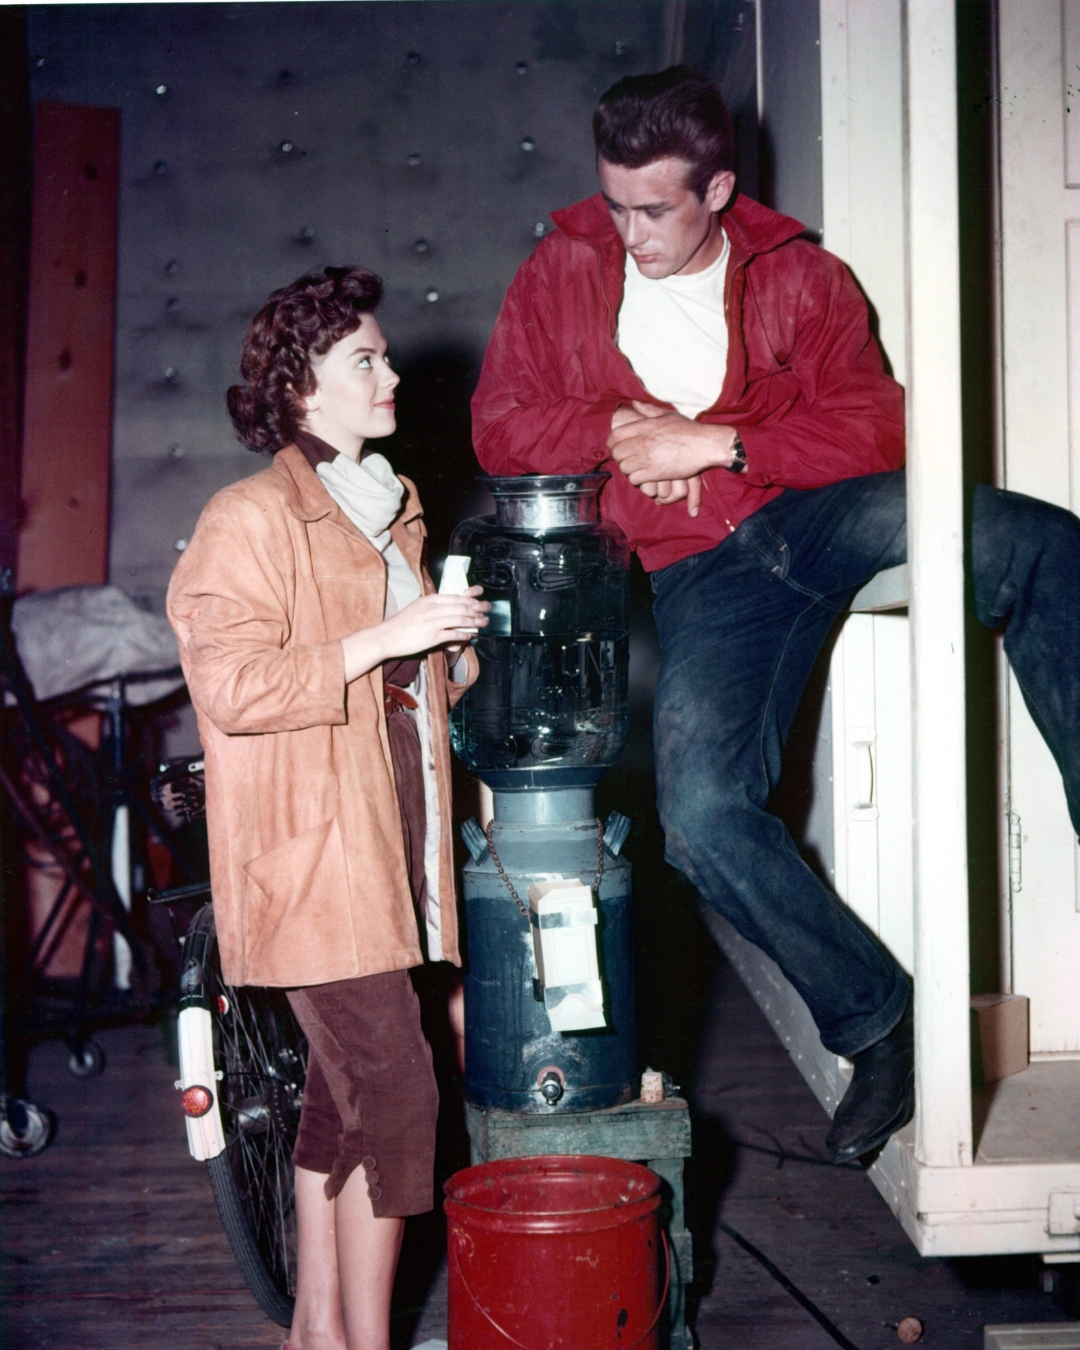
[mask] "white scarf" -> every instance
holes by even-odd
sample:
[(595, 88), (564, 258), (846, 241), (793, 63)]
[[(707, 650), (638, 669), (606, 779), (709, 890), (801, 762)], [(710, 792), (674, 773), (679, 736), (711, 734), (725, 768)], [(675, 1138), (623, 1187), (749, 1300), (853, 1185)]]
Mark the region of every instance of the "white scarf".
[(411, 569), (392, 538), (389, 527), (400, 511), (405, 489), (387, 459), (379, 453), (368, 454), (359, 464), (340, 452), (332, 462), (319, 462), (316, 471), (330, 495), (352, 522), (383, 556), (386, 563), (388, 588), (387, 613), (397, 612), (421, 595), (420, 587)]
[(333, 462), (319, 462), (315, 470), (330, 494), (350, 519), (380, 552), (384, 553), (391, 539), (389, 527), (399, 512), (404, 494), (403, 484), (398, 480), (386, 458), (376, 453), (367, 456), (359, 464), (340, 452)]

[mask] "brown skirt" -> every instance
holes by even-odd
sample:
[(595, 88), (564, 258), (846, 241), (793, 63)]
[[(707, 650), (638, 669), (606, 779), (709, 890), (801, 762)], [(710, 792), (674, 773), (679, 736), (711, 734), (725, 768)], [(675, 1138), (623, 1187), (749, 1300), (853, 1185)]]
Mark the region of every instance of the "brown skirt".
[(374, 1214), (378, 1217), (403, 1217), (428, 1211), (433, 1207), (433, 1178), (438, 1095), (429, 1047), (421, 1029), (419, 1003), (407, 971), (401, 970), (287, 991), (289, 1000), (310, 1047), (300, 1126), (292, 1158), (297, 1166), (327, 1175), (326, 1198), (336, 1197), (356, 1166), (364, 1166)]

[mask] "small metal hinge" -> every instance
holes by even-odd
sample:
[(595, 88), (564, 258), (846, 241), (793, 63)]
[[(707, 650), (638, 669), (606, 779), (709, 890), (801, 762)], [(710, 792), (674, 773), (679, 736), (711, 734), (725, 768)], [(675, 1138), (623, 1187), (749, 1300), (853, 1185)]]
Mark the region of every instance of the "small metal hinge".
[(1052, 1192), (1049, 1197), (1048, 1234), (1052, 1236), (1060, 1236), (1080, 1234), (1080, 1193), (1072, 1192)]
[(1010, 894), (1015, 895), (1022, 891), (1022, 848), (1021, 817), (1011, 810), (1008, 815), (1009, 845), (1008, 843), (1009, 884)]

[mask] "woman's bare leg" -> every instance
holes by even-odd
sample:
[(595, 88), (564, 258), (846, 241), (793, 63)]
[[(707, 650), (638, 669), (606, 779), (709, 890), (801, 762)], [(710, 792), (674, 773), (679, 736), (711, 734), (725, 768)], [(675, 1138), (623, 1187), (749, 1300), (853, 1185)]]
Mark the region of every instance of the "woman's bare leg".
[(293, 1321), (289, 1335), (289, 1344), (296, 1350), (347, 1350), (338, 1267), (336, 1229), (336, 1200), (327, 1200), (325, 1194), (326, 1175), (295, 1167), (295, 1182), (298, 1250), (297, 1292)]
[(391, 1297), (404, 1228), (404, 1219), (374, 1216), (365, 1171), (361, 1166), (352, 1172), (336, 1200), (336, 1231), (337, 1259), (347, 1350), (390, 1350), (389, 1330)]
[(335, 1200), (325, 1198), (325, 1175), (295, 1168), (298, 1239), (297, 1299), (288, 1343), (296, 1350), (389, 1350), (389, 1325), (391, 1296), (404, 1227), (403, 1219), (374, 1217), (364, 1168), (356, 1168)]

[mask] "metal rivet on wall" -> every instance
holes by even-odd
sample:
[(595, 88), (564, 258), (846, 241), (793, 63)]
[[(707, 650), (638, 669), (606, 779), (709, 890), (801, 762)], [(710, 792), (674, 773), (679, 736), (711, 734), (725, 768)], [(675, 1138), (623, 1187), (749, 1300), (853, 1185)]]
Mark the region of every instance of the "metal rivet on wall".
[(426, 300), (433, 303), (439, 300), (439, 294), (436, 288), (429, 288), (425, 295)]
[(427, 240), (422, 238), (415, 239), (413, 246), (413, 250), (420, 255), (429, 252), (430, 246)]
[(515, 67), (517, 75), (524, 75), (528, 73), (529, 69), (528, 63), (524, 61), (519, 61)]
[(535, 149), (536, 142), (532, 136), (526, 136), (521, 139), (520, 145), (521, 151), (530, 152)]
[(163, 83), (158, 85), (157, 85), (154, 92), (159, 97), (164, 97), (168, 91), (168, 87)]
[(168, 448), (168, 454), (171, 459), (179, 459), (183, 457), (185, 453), (184, 449), (179, 443), (173, 443)]
[[(164, 160), (157, 160), (153, 166), (153, 172), (157, 175), (165, 175), (168, 171), (168, 166)], [(94, 176), (96, 177), (96, 171)]]
[(313, 227), (306, 225), (300, 228), (299, 235), (299, 241), (303, 244), (308, 245), (314, 242), (315, 236), (315, 231)]
[(186, 539), (180, 538), (175, 541), (174, 546), (175, 551), (183, 553), (188, 546), (188, 540)]
[(174, 259), (167, 262), (164, 269), (167, 275), (174, 275), (179, 271), (180, 265), (177, 260)]
[(533, 227), (533, 234), (538, 238), (543, 236), (547, 227), (543, 221), (536, 221)]
[(179, 300), (175, 295), (167, 298), (165, 307), (168, 312), (173, 312), (178, 308)]
[(411, 50), (407, 55), (407, 60), (410, 65), (416, 66), (420, 64), (422, 59), (420, 53)]
[(292, 152), (294, 148), (293, 142), (286, 140), (281, 143), (279, 148), (282, 153), (287, 154)]
[(171, 385), (177, 385), (180, 377), (178, 371), (175, 367), (169, 366), (164, 371), (164, 380)]
[(418, 166), (421, 162), (421, 154), (417, 151), (412, 151), (407, 158), (407, 163), (413, 167)]
[(627, 46), (625, 42), (621, 40), (616, 40), (614, 44), (614, 54), (617, 56), (622, 56), (626, 54)]

